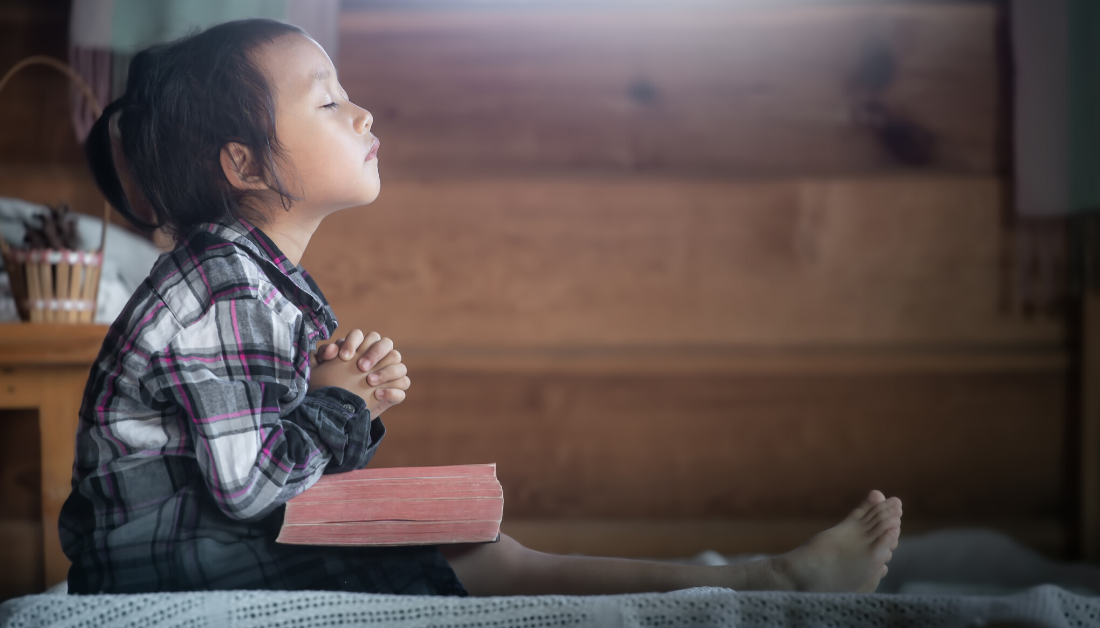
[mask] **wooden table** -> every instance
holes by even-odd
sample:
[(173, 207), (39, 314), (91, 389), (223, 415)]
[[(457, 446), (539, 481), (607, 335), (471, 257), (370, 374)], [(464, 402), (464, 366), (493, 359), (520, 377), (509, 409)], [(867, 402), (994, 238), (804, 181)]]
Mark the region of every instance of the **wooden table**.
[(52, 586), (66, 579), (70, 563), (61, 550), (58, 532), (59, 511), (71, 490), (72, 468), (79, 408), (89, 371), (107, 332), (107, 326), (87, 325), (26, 324), (0, 324), (0, 409), (37, 409), (40, 434), (41, 480), (41, 499), (46, 587)]

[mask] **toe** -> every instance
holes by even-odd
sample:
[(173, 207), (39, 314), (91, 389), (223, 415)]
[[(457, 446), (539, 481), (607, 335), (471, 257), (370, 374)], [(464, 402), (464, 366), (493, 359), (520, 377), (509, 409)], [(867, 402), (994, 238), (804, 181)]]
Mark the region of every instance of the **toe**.
[(877, 539), (891, 531), (900, 528), (901, 520), (897, 517), (885, 517), (878, 520), (875, 524), (870, 533), (871, 537)]
[(888, 500), (875, 504), (863, 514), (861, 521), (867, 526), (872, 527), (876, 524), (878, 520), (889, 517), (901, 517), (896, 513), (892, 503)]
[(861, 504), (850, 513), (848, 518), (854, 520), (858, 520), (862, 519), (878, 505), (886, 501), (884, 494), (877, 490), (872, 490)]
[(885, 557), (883, 562), (887, 562), (892, 555), (893, 551), (897, 548), (899, 535), (899, 529), (891, 529), (886, 531), (871, 542), (871, 551), (877, 557)]
[(901, 515), (896, 509), (892, 508), (888, 502), (886, 502), (876, 506), (873, 510), (864, 517), (864, 521), (867, 525), (872, 527), (881, 521), (888, 519), (894, 519), (898, 520), (900, 525)]
[(898, 516), (902, 515), (902, 503), (900, 499), (896, 497), (892, 497), (884, 501), (889, 504), (888, 508)]

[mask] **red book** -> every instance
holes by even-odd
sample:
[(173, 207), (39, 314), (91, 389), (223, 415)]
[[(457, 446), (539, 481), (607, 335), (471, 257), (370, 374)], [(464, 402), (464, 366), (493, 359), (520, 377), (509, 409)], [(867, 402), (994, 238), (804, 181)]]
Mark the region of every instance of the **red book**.
[(497, 540), (503, 512), (503, 492), (495, 472), (495, 464), (367, 469), (322, 477), (309, 489), (287, 502), (284, 520), (277, 542), (291, 544), (320, 545), (412, 545), (484, 542)]

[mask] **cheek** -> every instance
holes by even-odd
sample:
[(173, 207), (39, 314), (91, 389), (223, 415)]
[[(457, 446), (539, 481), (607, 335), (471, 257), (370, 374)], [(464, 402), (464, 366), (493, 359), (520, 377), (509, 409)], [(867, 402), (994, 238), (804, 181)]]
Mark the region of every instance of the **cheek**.
[(342, 150), (333, 150), (333, 142), (323, 134), (319, 133), (297, 144), (291, 155), (304, 184), (309, 188), (319, 185), (331, 185), (334, 179), (346, 171), (346, 159)]

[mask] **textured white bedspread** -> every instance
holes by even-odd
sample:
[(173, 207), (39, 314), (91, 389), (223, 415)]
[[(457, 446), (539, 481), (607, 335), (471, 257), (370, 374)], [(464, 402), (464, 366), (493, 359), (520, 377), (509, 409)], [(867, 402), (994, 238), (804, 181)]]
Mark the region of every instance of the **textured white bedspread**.
[(0, 626), (17, 628), (45, 626), (99, 628), (114, 626), (246, 627), (267, 626), (306, 628), (326, 626), (422, 626), (522, 628), (569, 626), (631, 627), (638, 626), (852, 627), (921, 626), (949, 627), (982, 626), (1011, 621), (1015, 625), (1061, 627), (1100, 626), (1100, 598), (1083, 597), (1054, 586), (1043, 586), (1010, 596), (953, 596), (762, 593), (738, 593), (726, 589), (700, 588), (670, 593), (580, 597), (556, 596), (479, 598), (438, 598), (322, 592), (282, 592), (262, 591), (76, 596), (48, 594), (21, 597), (0, 605)]

